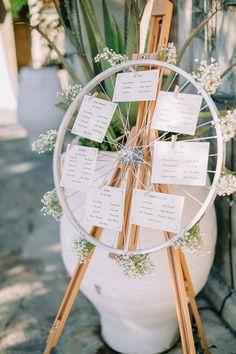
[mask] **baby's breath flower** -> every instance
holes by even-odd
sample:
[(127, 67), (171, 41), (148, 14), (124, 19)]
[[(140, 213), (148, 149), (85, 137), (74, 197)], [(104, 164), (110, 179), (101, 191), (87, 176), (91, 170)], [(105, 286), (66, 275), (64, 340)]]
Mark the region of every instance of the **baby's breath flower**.
[(82, 87), (82, 86), (77, 84), (75, 85), (70, 85), (67, 89), (63, 89), (63, 91), (61, 92), (57, 92), (57, 97), (62, 97), (64, 98), (66, 102), (70, 104), (75, 98), (79, 93), (81, 91)]
[(61, 219), (63, 212), (62, 208), (60, 204), (57, 196), (56, 189), (51, 190), (53, 191), (49, 191), (46, 193), (45, 194), (41, 200), (41, 201), (44, 205), (41, 210), (44, 214), (44, 215), (48, 215), (53, 217), (58, 221)]
[(229, 110), (225, 116), (220, 118), (218, 121), (219, 126), (220, 126), (223, 138), (223, 139), (226, 143), (228, 141), (235, 136), (236, 130), (236, 109), (232, 110), (234, 111)]
[(45, 133), (47, 134), (40, 134), (38, 138), (35, 142), (32, 143), (32, 151), (36, 152), (40, 154), (45, 153), (49, 153), (53, 152), (57, 137), (57, 131), (55, 130), (49, 130)]
[(216, 187), (216, 191), (219, 196), (224, 196), (234, 194), (232, 193), (236, 192), (236, 174), (230, 171), (226, 168), (224, 167), (222, 170), (221, 175), (219, 179)]
[(177, 56), (176, 52), (176, 48), (173, 42), (169, 43), (168, 44), (168, 45), (161, 48), (162, 53), (163, 51), (164, 57), (164, 61), (168, 62), (167, 63), (175, 65), (176, 63)]
[(150, 254), (139, 255), (135, 255), (121, 254), (122, 255), (117, 255), (116, 258), (118, 264), (122, 269), (125, 276), (132, 278), (141, 278), (151, 274), (154, 272), (155, 268), (154, 264), (151, 258)]
[(201, 232), (199, 224), (195, 224), (189, 231), (184, 233), (180, 237), (174, 244), (175, 248), (180, 248), (185, 251), (185, 250), (195, 255), (204, 255), (206, 252), (206, 245), (204, 237), (205, 235)]
[(88, 257), (92, 249), (93, 245), (88, 241), (84, 238), (84, 235), (81, 231), (80, 233), (75, 235), (72, 239), (72, 250), (75, 255), (79, 258), (79, 262), (82, 263), (86, 263)]
[(193, 78), (197, 81), (202, 88), (210, 95), (214, 94), (221, 83), (220, 73), (219, 71), (218, 64), (214, 58), (211, 58), (210, 63), (209, 65), (206, 60), (201, 60), (200, 65), (195, 72), (192, 73)]
[(94, 58), (94, 62), (97, 63), (101, 62), (103, 60), (107, 61), (111, 66), (112, 66), (123, 63), (124, 62), (128, 60), (128, 58), (126, 55), (122, 55), (117, 53), (113, 50), (108, 48), (109, 47), (105, 47), (102, 51), (102, 52), (97, 54)]

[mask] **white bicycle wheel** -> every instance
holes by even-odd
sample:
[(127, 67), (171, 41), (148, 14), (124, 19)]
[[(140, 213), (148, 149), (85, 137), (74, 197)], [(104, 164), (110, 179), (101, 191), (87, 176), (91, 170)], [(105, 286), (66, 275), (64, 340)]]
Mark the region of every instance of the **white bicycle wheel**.
[[(203, 216), (216, 197), (215, 189), (224, 161), (224, 146), (218, 122), (218, 111), (212, 99), (187, 72), (177, 67), (157, 60), (136, 60), (126, 62), (108, 69), (103, 72), (90, 81), (81, 91), (69, 107), (60, 126), (54, 152), (53, 168), (54, 172), (54, 179), (58, 197), (64, 213), (76, 229), (83, 234), (86, 239), (94, 245), (117, 254), (142, 254), (154, 252), (170, 246), (184, 233), (191, 229)], [(174, 194), (191, 199), (195, 205), (195, 212), (187, 217), (187, 221), (173, 237), (164, 241), (155, 238), (148, 244), (137, 235), (138, 240), (134, 250), (129, 248), (131, 224), (129, 217), (127, 222), (125, 246), (119, 247), (119, 231), (109, 231), (110, 237), (104, 241), (103, 236), (96, 240), (91, 233), (92, 225), (86, 226), (81, 221), (85, 212), (86, 192), (68, 189), (61, 186), (61, 182), (63, 163), (63, 158), (67, 145), (73, 143), (80, 145), (94, 146), (100, 148), (97, 160), (96, 171), (100, 174), (93, 180), (98, 189), (105, 185), (109, 185), (113, 172), (120, 168), (119, 173), (116, 178), (119, 182), (118, 187), (126, 188), (127, 182), (127, 176), (132, 175), (134, 181), (132, 185), (131, 192), (133, 188), (140, 188), (147, 191), (152, 188), (151, 177), (152, 160), (147, 160), (145, 151), (152, 151), (154, 144), (158, 141), (171, 141), (171, 131), (155, 131), (155, 139), (144, 143), (144, 138), (150, 130), (150, 121), (146, 121), (140, 130), (130, 139), (131, 130), (135, 126), (137, 109), (139, 102), (117, 102), (116, 121), (112, 120), (110, 124), (112, 128), (118, 131), (119, 139), (112, 137), (108, 126), (107, 133), (101, 144), (78, 137), (71, 132), (77, 114), (86, 95), (93, 95), (95, 91), (105, 100), (112, 101), (115, 82), (118, 73), (143, 70), (156, 69), (167, 72), (172, 79), (167, 83), (168, 79), (164, 78), (162, 87), (164, 91), (174, 92), (176, 85), (180, 86), (178, 93), (189, 93), (202, 96), (202, 103), (195, 134), (190, 136), (182, 133), (177, 133), (178, 141), (199, 142), (209, 142), (208, 173), (211, 181), (205, 186), (195, 186), (195, 194), (191, 193), (185, 185), (176, 185)], [(138, 173), (142, 167), (146, 170), (148, 183), (142, 185)], [(145, 105), (144, 118), (148, 117), (153, 101), (146, 101)], [(198, 187), (205, 190), (204, 199), (198, 200)], [(188, 208), (184, 205), (183, 214), (189, 215)], [(159, 192), (164, 192), (163, 185), (158, 183)], [(114, 152), (103, 152), (107, 148), (112, 148)], [(131, 141), (140, 141), (134, 147)], [(205, 115), (207, 118), (201, 117)]]

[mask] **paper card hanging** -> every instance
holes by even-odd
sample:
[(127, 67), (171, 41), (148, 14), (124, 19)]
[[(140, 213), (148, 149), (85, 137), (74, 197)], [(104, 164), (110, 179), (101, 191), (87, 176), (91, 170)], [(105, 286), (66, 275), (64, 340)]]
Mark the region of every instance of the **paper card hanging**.
[(158, 96), (151, 127), (154, 129), (185, 134), (194, 135), (202, 102), (202, 96), (198, 95), (179, 93), (177, 95), (173, 92), (160, 91)]
[(88, 189), (93, 182), (96, 164), (98, 149), (89, 147), (74, 145), (69, 145), (68, 144), (64, 163), (62, 173), (61, 185), (70, 189), (84, 191), (88, 190)]
[(151, 179), (152, 183), (173, 184), (187, 185), (206, 186), (207, 171), (209, 152), (209, 142), (186, 142), (182, 141), (176, 142), (174, 149), (171, 142), (162, 142), (160, 141), (155, 143), (154, 148)]
[(121, 73), (117, 74), (113, 96), (113, 101), (116, 102), (143, 101), (151, 101), (156, 99), (157, 91), (159, 76), (159, 70), (147, 70), (145, 71), (129, 72)]
[(72, 133), (80, 136), (86, 138), (90, 139), (97, 142), (102, 143), (105, 136), (110, 123), (117, 107), (116, 103), (108, 101), (95, 97), (85, 96), (80, 108), (74, 124), (72, 129)]
[(116, 231), (121, 231), (123, 222), (124, 207), (125, 189), (106, 186), (101, 188), (91, 188), (87, 195), (84, 221), (88, 224)]
[(149, 191), (149, 192), (139, 189), (134, 189), (133, 192), (131, 214), (131, 223), (145, 227), (161, 230), (169, 232), (178, 233), (180, 229), (182, 215), (184, 203), (184, 197), (175, 195), (156, 192)]

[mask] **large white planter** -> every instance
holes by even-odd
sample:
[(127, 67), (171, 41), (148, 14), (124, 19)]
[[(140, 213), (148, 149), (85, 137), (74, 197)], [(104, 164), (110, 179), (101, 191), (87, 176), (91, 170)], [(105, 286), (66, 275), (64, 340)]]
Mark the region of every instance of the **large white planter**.
[[(151, 255), (157, 268), (155, 274), (142, 279), (130, 279), (125, 277), (115, 260), (111, 259), (105, 251), (97, 248), (92, 259), (82, 285), (81, 289), (97, 309), (100, 315), (102, 336), (109, 346), (120, 353), (129, 354), (149, 354), (160, 353), (170, 348), (178, 338), (178, 325), (170, 272), (166, 250)], [(213, 261), (216, 238), (216, 217), (214, 207), (212, 207), (201, 221), (201, 229), (206, 235), (207, 250), (212, 251), (204, 256), (194, 256), (186, 254), (196, 293), (201, 290), (207, 279)], [(71, 250), (71, 238), (76, 232), (65, 216), (61, 222), (61, 245), (63, 261), (68, 272), (72, 275), (77, 261)], [(141, 228), (140, 232), (147, 240), (154, 237), (164, 238), (162, 233), (149, 228)], [(186, 199), (188, 213), (187, 217), (194, 212), (194, 203), (191, 198)], [(187, 188), (200, 199), (204, 192), (191, 186)], [(104, 231), (103, 238), (111, 237), (111, 231)]]

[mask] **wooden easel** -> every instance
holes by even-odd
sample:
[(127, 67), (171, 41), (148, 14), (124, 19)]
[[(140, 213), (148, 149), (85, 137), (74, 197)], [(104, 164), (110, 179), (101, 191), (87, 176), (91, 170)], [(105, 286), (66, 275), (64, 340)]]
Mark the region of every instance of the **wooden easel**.
[[(205, 354), (210, 354), (207, 343), (203, 327), (195, 299), (195, 294), (191, 278), (184, 254), (181, 250), (170, 247), (167, 251), (172, 278), (172, 282), (175, 296), (177, 313), (182, 345), (184, 354), (196, 354), (188, 304), (189, 300)], [(148, 53), (136, 54), (133, 55), (133, 59), (149, 58), (156, 59), (161, 47), (167, 45), (168, 41), (173, 8), (173, 4), (168, 0), (154, 0), (151, 21), (148, 49)], [(43, 354), (50, 354), (52, 349), (56, 347), (79, 290), (82, 281), (94, 252), (95, 247), (93, 246), (86, 263), (78, 264), (67, 289), (48, 337), (47, 344)], [(133, 167), (133, 173), (128, 172), (127, 180), (126, 197), (123, 228), (119, 236), (118, 245), (119, 249), (124, 249), (127, 239), (129, 227), (131, 196), (130, 192), (135, 184), (135, 178), (133, 174), (139, 173), (139, 178), (142, 183), (138, 188), (142, 188), (147, 182), (146, 166), (143, 163), (138, 173), (137, 167)], [(146, 102), (140, 102), (138, 111), (136, 125), (131, 131), (129, 135), (128, 142), (132, 141), (134, 146), (143, 143), (148, 143), (158, 137), (149, 128), (143, 139), (133, 139), (137, 132), (145, 126), (145, 122)], [(110, 182), (110, 186), (118, 187), (121, 183), (125, 171), (123, 165), (119, 164), (116, 169)], [(139, 231), (139, 226), (132, 224), (130, 233), (129, 246), (129, 250), (136, 250)], [(103, 230), (98, 227), (94, 227), (91, 233), (95, 239), (99, 239)], [(161, 188), (165, 193), (169, 193), (168, 186), (160, 186), (155, 184), (154, 189), (159, 192)], [(147, 161), (151, 159), (151, 152), (148, 147), (144, 152), (144, 156)], [(150, 107), (148, 120), (152, 119), (152, 115), (155, 107), (155, 101)], [(160, 70), (160, 77), (158, 91), (161, 89), (163, 70)], [(175, 235), (168, 232), (164, 232), (167, 240)]]

